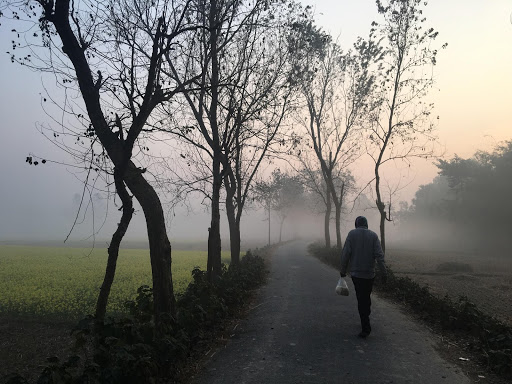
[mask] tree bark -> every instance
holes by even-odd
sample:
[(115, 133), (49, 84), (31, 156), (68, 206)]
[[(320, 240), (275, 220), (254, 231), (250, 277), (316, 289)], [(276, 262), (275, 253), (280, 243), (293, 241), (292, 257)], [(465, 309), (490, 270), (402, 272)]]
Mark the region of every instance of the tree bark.
[(214, 155), (213, 164), (213, 186), (211, 212), (211, 222), (208, 239), (208, 250), (207, 273), (209, 281), (213, 281), (215, 277), (220, 276), (222, 270), (221, 257), (220, 221), (220, 191), (222, 184), (222, 177), (220, 173), (220, 161), (218, 155)]
[[(226, 212), (228, 220), (228, 224), (230, 233), (231, 266), (237, 266), (240, 261), (241, 237), (240, 234), (240, 220), (241, 212), (237, 215), (234, 202), (237, 189), (232, 173), (225, 172), (224, 177), (224, 184), (226, 192)], [(241, 209), (239, 202), (238, 208)]]
[(211, 50), (211, 85), (210, 123), (212, 134), (213, 168), (212, 171), (212, 193), (211, 222), (208, 240), (208, 251), (207, 274), (209, 281), (212, 281), (214, 277), (221, 275), (221, 251), (220, 228), (220, 191), (222, 184), (222, 177), (220, 169), (222, 155), (221, 150), (217, 117), (217, 113), (219, 98), (219, 69), (218, 46), (218, 40), (219, 26), (217, 22), (219, 15), (219, 11), (216, 0), (211, 0), (209, 14), (210, 37), (209, 42)]
[(271, 243), (271, 207), (269, 202), (268, 207), (268, 240), (268, 244), (270, 247)]
[(386, 245), (385, 232), (385, 227), (386, 215), (385, 210), (383, 213), (379, 208), (380, 216), (380, 228), (381, 244), (382, 250), (385, 254)]
[(376, 203), (378, 210), (380, 214), (380, 238), (381, 246), (384, 253), (385, 251), (386, 242), (385, 237), (385, 224), (387, 216), (386, 217), (385, 205), (383, 202), (381, 197), (380, 186), (379, 163), (375, 167), (375, 177), (376, 199)]
[(338, 203), (335, 202), (335, 208), (336, 234), (337, 248), (341, 249), (342, 247), (341, 226), (341, 207), (342, 209), (341, 203), (336, 204)]
[(279, 239), (279, 243), (283, 242), (282, 241), (282, 231), (283, 227), (286, 217), (283, 217), (281, 220), (280, 224)]
[(228, 220), (231, 222), (229, 230), (230, 230), (230, 236), (231, 258), (231, 265), (235, 266), (240, 263), (241, 242), (240, 233), (240, 224), (235, 218), (231, 219), (228, 215)]
[(163, 314), (175, 315), (175, 302), (172, 279), (171, 268), (171, 245), (166, 232), (165, 218), (162, 206), (159, 197), (154, 189), (142, 175), (140, 170), (136, 169), (132, 169), (125, 173), (125, 180), (128, 187), (140, 204), (145, 215), (149, 242), (153, 284), (153, 292), (155, 323), (159, 324), (162, 319)]
[(334, 199), (336, 211), (336, 225), (337, 243), (337, 247), (338, 249), (342, 249), (341, 225), (341, 211), (343, 203), (343, 200), (345, 192), (345, 183), (343, 182), (341, 187), (339, 199), (336, 198)]
[(331, 246), (330, 241), (331, 243), (330, 234), (330, 223), (331, 211), (332, 207), (330, 193), (327, 193), (326, 200), (326, 209), (324, 219), (324, 228), (325, 246), (328, 248), (332, 247)]
[(117, 193), (122, 201), (122, 216), (117, 228), (112, 237), (111, 242), (108, 248), (108, 256), (107, 265), (104, 278), (97, 301), (95, 313), (96, 322), (103, 322), (105, 317), (108, 300), (115, 274), (119, 251), (120, 244), (128, 228), (134, 212), (132, 199), (125, 187), (122, 177), (116, 169), (114, 172), (114, 177)]
[(232, 188), (229, 188), (227, 184), (227, 180), (225, 180), (225, 184), (227, 193), (226, 202), (226, 213), (227, 215), (230, 234), (231, 265), (234, 266), (238, 265), (240, 261), (240, 251), (241, 247), (240, 228), (240, 223), (236, 216), (235, 209), (233, 202), (234, 197), (232, 192)]
[[(147, 226), (153, 282), (154, 310), (155, 323), (158, 327), (164, 313), (174, 315), (175, 311), (171, 269), (171, 247), (166, 231), (165, 221), (161, 202), (155, 190), (142, 175), (143, 171), (137, 168), (131, 160), (133, 142), (141, 131), (145, 120), (151, 109), (146, 103), (146, 109), (137, 116), (137, 126), (129, 129), (130, 145), (120, 139), (112, 130), (103, 113), (100, 102), (100, 96), (99, 83), (95, 82), (83, 48), (77, 39), (70, 25), (70, 0), (56, 0), (54, 10), (52, 1), (42, 5), (45, 9), (45, 18), (55, 25), (58, 34), (63, 44), (62, 50), (69, 57), (75, 71), (78, 83), (91, 123), (98, 138), (106, 150), (115, 167), (126, 166), (122, 176), (126, 185), (139, 202), (144, 212)], [(148, 84), (147, 97), (152, 99), (156, 83)]]
[(341, 212), (343, 197), (344, 190), (343, 186), (339, 197), (337, 196), (332, 174), (332, 169), (333, 163), (328, 168), (324, 161), (321, 161), (323, 167), (323, 171), (324, 179), (326, 183), (327, 187), (327, 192), (330, 194), (335, 207), (335, 219), (336, 237), (336, 241), (337, 247), (341, 249), (342, 245), (341, 230)]

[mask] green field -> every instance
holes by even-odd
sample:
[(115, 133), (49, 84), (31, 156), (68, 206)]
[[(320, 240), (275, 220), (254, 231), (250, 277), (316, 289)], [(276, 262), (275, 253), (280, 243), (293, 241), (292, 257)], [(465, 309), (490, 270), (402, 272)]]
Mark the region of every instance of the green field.
[[(93, 313), (98, 293), (102, 282), (107, 259), (107, 249), (92, 249), (1, 245), (0, 250), (0, 313), (22, 315), (69, 317), (77, 318), (86, 314)], [(115, 278), (109, 300), (108, 313), (124, 312), (123, 302), (135, 297), (137, 288), (142, 285), (151, 285), (151, 273), (149, 255), (149, 250), (137, 249), (125, 249), (120, 251)], [(191, 271), (195, 266), (206, 270), (207, 253), (203, 251), (186, 251), (172, 250), (172, 268), (174, 287), (177, 293), (184, 291), (191, 279)], [(229, 263), (229, 252), (222, 252), (223, 263)]]

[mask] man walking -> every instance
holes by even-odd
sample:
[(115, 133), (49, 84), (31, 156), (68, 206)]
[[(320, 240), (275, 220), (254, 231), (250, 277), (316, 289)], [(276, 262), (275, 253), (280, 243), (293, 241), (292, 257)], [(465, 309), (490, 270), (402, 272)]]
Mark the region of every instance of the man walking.
[(369, 318), (371, 311), (371, 296), (375, 274), (375, 263), (376, 261), (382, 274), (383, 283), (387, 280), (387, 273), (384, 258), (384, 254), (381, 247), (380, 242), (376, 233), (368, 229), (368, 223), (366, 217), (360, 216), (355, 219), (355, 228), (348, 233), (341, 255), (341, 267), (340, 276), (345, 278), (348, 265), (350, 261), (350, 274), (355, 288), (362, 329), (358, 336), (365, 339), (371, 332), (370, 320)]

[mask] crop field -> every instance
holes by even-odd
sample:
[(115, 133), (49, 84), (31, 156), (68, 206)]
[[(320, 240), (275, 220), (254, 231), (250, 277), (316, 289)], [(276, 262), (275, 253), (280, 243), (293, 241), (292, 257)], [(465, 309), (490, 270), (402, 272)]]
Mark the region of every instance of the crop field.
[[(107, 249), (92, 249), (1, 245), (0, 250), (0, 314), (24, 315), (63, 318), (78, 318), (86, 314), (93, 313), (98, 293), (102, 282), (107, 260)], [(135, 297), (137, 288), (143, 285), (151, 285), (151, 274), (149, 250), (139, 249), (121, 249), (115, 278), (110, 295), (107, 311), (111, 313), (124, 312), (124, 302)], [(192, 278), (190, 273), (195, 266), (206, 270), (207, 255), (206, 251), (188, 251), (172, 250), (172, 270), (175, 293), (183, 292)], [(229, 252), (223, 252), (222, 261), (227, 264), (229, 260)]]
[(490, 254), (482, 255), (463, 253), (410, 250), (391, 250), (386, 255), (388, 264), (398, 276), (407, 276), (422, 285), (427, 285), (433, 293), (440, 297), (447, 295), (456, 300), (462, 296), (466, 297), (485, 313), (507, 324), (512, 326), (512, 259), (509, 255), (499, 256)]

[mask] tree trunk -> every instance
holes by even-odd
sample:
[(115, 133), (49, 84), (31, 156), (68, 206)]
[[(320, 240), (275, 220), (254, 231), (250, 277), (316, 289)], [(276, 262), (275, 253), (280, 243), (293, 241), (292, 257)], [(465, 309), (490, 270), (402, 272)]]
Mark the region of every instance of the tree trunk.
[(97, 322), (103, 322), (106, 313), (106, 309), (111, 288), (114, 279), (120, 244), (128, 228), (134, 212), (132, 198), (128, 193), (122, 180), (122, 177), (116, 169), (114, 175), (116, 189), (122, 203), (122, 216), (117, 228), (112, 237), (111, 243), (108, 248), (108, 259), (104, 279), (98, 297), (96, 306), (95, 317)]
[(213, 168), (212, 171), (213, 184), (211, 214), (211, 223), (208, 240), (208, 251), (207, 274), (209, 281), (213, 281), (214, 277), (221, 275), (221, 251), (220, 228), (220, 191), (222, 184), (222, 176), (220, 171), (221, 159), (221, 151), (217, 115), (219, 88), (219, 68), (218, 45), (218, 39), (219, 27), (218, 23), (219, 11), (216, 0), (210, 0), (209, 18), (210, 34), (209, 43), (211, 50), (211, 99), (209, 117), (212, 134)]
[(231, 258), (231, 265), (236, 266), (240, 263), (241, 240), (240, 235), (240, 227), (239, 222), (235, 220), (233, 226), (230, 225), (230, 236)]
[(341, 249), (342, 245), (341, 232), (341, 212), (343, 197), (343, 188), (342, 188), (340, 197), (338, 198), (334, 184), (332, 174), (332, 169), (328, 168), (324, 161), (321, 162), (322, 165), (323, 175), (327, 188), (327, 192), (330, 196), (335, 206), (335, 223), (336, 233), (337, 247)]
[(386, 215), (385, 211), (380, 211), (379, 209), (380, 215), (380, 226), (381, 246), (384, 253), (385, 253), (386, 244), (385, 239), (385, 227)]
[(286, 217), (283, 217), (281, 220), (280, 224), (279, 239), (279, 243), (283, 242), (282, 241), (282, 231), (283, 227)]
[[(46, 13), (45, 17), (50, 22), (54, 24), (62, 42), (62, 49), (72, 62), (78, 83), (89, 117), (100, 142), (105, 148), (115, 167), (121, 167), (123, 171), (123, 180), (143, 209), (146, 221), (150, 250), (150, 257), (152, 269), (155, 324), (158, 328), (164, 313), (175, 315), (175, 306), (172, 282), (171, 265), (171, 246), (166, 231), (165, 221), (161, 202), (156, 192), (143, 176), (141, 171), (131, 160), (133, 141), (128, 145), (119, 138), (111, 129), (101, 109), (98, 84), (93, 78), (83, 47), (79, 43), (70, 24), (70, 0), (55, 1), (55, 11), (53, 12), (53, 2), (42, 2)], [(143, 128), (141, 123), (137, 129), (130, 127), (130, 133), (135, 132), (131, 139), (135, 139)], [(139, 114), (139, 121), (144, 121), (144, 117)], [(150, 113), (150, 109), (144, 112)]]
[(385, 228), (386, 216), (385, 205), (382, 200), (380, 190), (380, 182), (379, 167), (378, 163), (375, 168), (375, 178), (376, 182), (375, 186), (376, 190), (376, 198), (377, 196), (376, 203), (377, 207), (380, 214), (380, 236), (381, 246), (384, 253), (385, 253), (385, 244), (386, 246), (385, 237)]
[(268, 243), (269, 247), (271, 244), (271, 208), (269, 203), (268, 210)]
[[(236, 185), (232, 173), (225, 172), (224, 179), (224, 185), (226, 192), (226, 211), (230, 235), (231, 266), (237, 266), (240, 261), (240, 251), (241, 247), (240, 230), (240, 219), (241, 213), (237, 216), (234, 202), (235, 198), (235, 194), (237, 191)], [(241, 210), (241, 203), (238, 201), (238, 209)]]
[(220, 191), (222, 184), (222, 177), (220, 173), (220, 161), (218, 155), (214, 155), (213, 164), (213, 186), (211, 212), (211, 222), (208, 239), (208, 251), (207, 274), (209, 281), (213, 281), (214, 277), (220, 276), (222, 270), (221, 257), (220, 221)]
[(341, 226), (341, 210), (342, 206), (340, 201), (338, 204), (335, 200), (335, 210), (336, 232), (337, 248), (341, 249), (342, 247)]
[(240, 251), (241, 247), (240, 232), (240, 223), (236, 218), (235, 209), (232, 198), (228, 191), (228, 196), (226, 200), (226, 211), (227, 215), (230, 234), (231, 261), (231, 265), (234, 266), (238, 265), (240, 261)]
[(330, 193), (327, 193), (326, 209), (324, 219), (325, 244), (326, 247), (329, 248), (331, 247), (330, 230), (330, 221), (331, 209), (332, 209)]
[(139, 170), (131, 163), (131, 166), (125, 174), (125, 181), (128, 187), (140, 204), (143, 210), (145, 216), (147, 228), (150, 251), (150, 256), (152, 271), (154, 308), (155, 324), (158, 326), (161, 322), (163, 314), (175, 315), (175, 300), (174, 296), (171, 269), (171, 246), (166, 231), (164, 212), (159, 198), (155, 190), (144, 178)]

